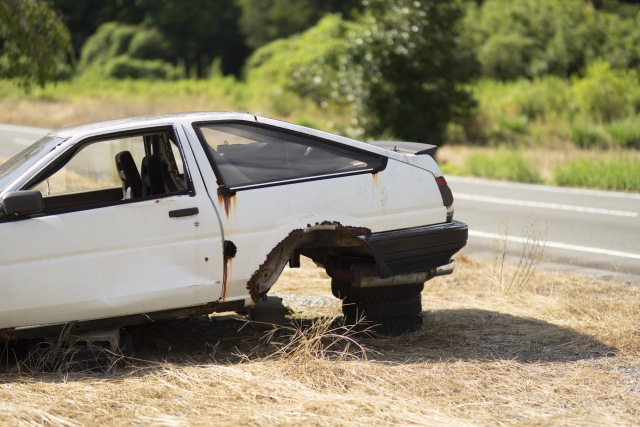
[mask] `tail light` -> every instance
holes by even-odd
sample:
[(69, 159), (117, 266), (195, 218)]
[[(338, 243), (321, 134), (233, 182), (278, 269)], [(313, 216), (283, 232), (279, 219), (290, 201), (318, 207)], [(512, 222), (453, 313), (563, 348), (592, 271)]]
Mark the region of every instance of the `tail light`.
[(447, 210), (447, 215), (446, 222), (451, 222), (453, 218), (454, 211), (453, 207), (453, 203), (454, 199), (451, 191), (444, 177), (437, 177), (436, 181), (443, 200), (443, 203)]

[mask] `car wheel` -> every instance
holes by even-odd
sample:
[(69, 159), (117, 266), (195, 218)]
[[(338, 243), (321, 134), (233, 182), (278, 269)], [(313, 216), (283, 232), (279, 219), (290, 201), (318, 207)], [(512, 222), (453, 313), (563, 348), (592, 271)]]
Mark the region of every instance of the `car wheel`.
[(407, 299), (399, 301), (381, 302), (366, 302), (354, 303), (344, 302), (342, 308), (345, 317), (356, 318), (366, 317), (366, 319), (378, 319), (399, 318), (413, 316), (421, 313), (422, 309), (421, 300), (421, 295), (417, 294)]
[(354, 288), (349, 282), (332, 279), (332, 292), (335, 297), (345, 300), (345, 302), (350, 303), (377, 302), (386, 302), (403, 301), (420, 294), (424, 288), (424, 283), (408, 285), (389, 286), (368, 288)]
[(345, 317), (345, 325), (353, 325), (356, 330), (374, 333), (375, 334), (389, 336), (396, 336), (417, 331), (422, 326), (423, 320), (422, 316), (418, 315), (411, 316), (395, 318), (379, 319), (369, 319), (365, 322), (357, 322), (358, 319), (351, 317)]
[(130, 333), (124, 329), (120, 329), (120, 338), (119, 349), (122, 356), (128, 357), (132, 356), (133, 352), (133, 344), (132, 337)]

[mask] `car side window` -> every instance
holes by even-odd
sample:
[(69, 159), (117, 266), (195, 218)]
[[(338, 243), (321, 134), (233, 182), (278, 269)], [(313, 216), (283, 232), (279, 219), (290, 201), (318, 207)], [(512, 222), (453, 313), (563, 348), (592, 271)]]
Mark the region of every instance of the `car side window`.
[(322, 176), (376, 170), (382, 166), (383, 160), (378, 156), (364, 152), (349, 149), (301, 135), (252, 125), (240, 124), (207, 124), (198, 127), (206, 149), (225, 185), (229, 189), (250, 185), (277, 182)]
[(62, 158), (39, 178), (30, 188), (42, 192), (45, 213), (51, 211), (84, 209), (131, 199), (143, 199), (147, 197), (160, 197), (188, 191), (188, 186), (185, 178), (183, 160), (172, 132), (113, 138), (79, 143), (78, 149)]

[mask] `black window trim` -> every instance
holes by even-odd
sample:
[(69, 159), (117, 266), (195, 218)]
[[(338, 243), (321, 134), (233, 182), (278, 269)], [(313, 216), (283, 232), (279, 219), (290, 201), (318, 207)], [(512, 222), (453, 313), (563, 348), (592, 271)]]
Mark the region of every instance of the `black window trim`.
[[(67, 164), (66, 160), (72, 157), (86, 146), (96, 142), (133, 137), (152, 135), (164, 132), (165, 133), (171, 132), (176, 140), (183, 163), (183, 169), (187, 183), (187, 190), (162, 194), (110, 202), (94, 203), (86, 205), (67, 208), (54, 209), (50, 211), (21, 216), (11, 220), (19, 220), (96, 209), (113, 206), (116, 206), (176, 196), (188, 195), (193, 198), (196, 194), (190, 171), (183, 147), (183, 143), (180, 139), (175, 125), (163, 125), (144, 128), (132, 129), (91, 136), (77, 142), (73, 147), (66, 151), (31, 178), (17, 190), (27, 189), (31, 186), (39, 182), (43, 176), (59, 167), (61, 163)], [(116, 187), (104, 187), (107, 189)]]
[[(199, 140), (216, 177), (220, 193), (228, 195), (234, 194), (238, 191), (300, 183), (362, 174), (368, 173), (375, 174), (382, 171), (386, 168), (388, 159), (386, 156), (319, 137), (276, 126), (242, 120), (212, 120), (208, 121), (197, 121), (190, 123)], [(239, 124), (291, 134), (299, 137), (306, 138), (319, 143), (339, 148), (356, 153), (366, 155), (372, 158), (380, 159), (381, 163), (379, 167), (345, 172), (340, 172), (274, 181), (266, 181), (253, 183), (230, 187), (226, 185), (215, 161), (209, 152), (209, 146), (200, 128), (207, 125), (232, 125)]]

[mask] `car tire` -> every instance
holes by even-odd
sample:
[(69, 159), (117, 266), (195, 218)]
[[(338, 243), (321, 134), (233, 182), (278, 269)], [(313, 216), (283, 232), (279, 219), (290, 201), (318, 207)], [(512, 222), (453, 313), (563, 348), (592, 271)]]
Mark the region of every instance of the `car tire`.
[(363, 316), (367, 319), (383, 319), (409, 317), (420, 314), (422, 310), (421, 299), (421, 295), (418, 294), (401, 301), (377, 302), (366, 302), (354, 303), (344, 302), (342, 308), (345, 317), (354, 318), (362, 318)]
[(131, 334), (125, 329), (120, 329), (120, 339), (119, 348), (121, 355), (127, 357), (131, 357), (133, 353), (133, 342)]
[(356, 331), (386, 336), (400, 336), (400, 335), (417, 331), (422, 326), (423, 320), (422, 316), (418, 315), (396, 318), (378, 319), (369, 319), (364, 322), (358, 322), (358, 319), (351, 317), (345, 317), (345, 325), (353, 327)]
[(420, 294), (424, 288), (424, 283), (405, 285), (390, 286), (367, 288), (354, 288), (349, 282), (332, 279), (332, 292), (335, 297), (342, 299), (348, 303), (358, 303), (393, 302), (406, 300)]

